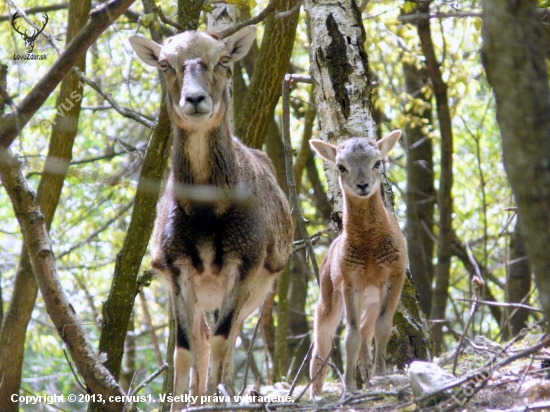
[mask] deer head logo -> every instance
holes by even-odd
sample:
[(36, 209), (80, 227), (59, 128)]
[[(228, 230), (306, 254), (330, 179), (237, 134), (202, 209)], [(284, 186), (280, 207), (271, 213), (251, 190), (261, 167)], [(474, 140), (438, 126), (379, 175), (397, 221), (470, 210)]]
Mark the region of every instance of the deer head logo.
[(33, 30), (32, 36), (27, 34), (27, 29), (23, 32), (20, 31), (19, 26), (16, 25), (16, 19), (22, 17), (18, 11), (13, 15), (11, 24), (14, 30), (21, 35), (25, 42), (26, 48), (28, 53), (32, 53), (34, 48), (34, 44), (39, 34), (43, 31), (47, 24), (49, 20), (48, 14), (44, 14), (44, 19), (42, 27), (40, 30)]

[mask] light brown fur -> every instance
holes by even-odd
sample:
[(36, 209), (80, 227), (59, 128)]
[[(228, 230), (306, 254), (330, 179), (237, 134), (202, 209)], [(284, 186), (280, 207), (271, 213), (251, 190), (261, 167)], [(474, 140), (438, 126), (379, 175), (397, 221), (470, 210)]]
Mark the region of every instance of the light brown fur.
[[(163, 69), (167, 92), (167, 102), (175, 133), (172, 157), (172, 168), (160, 206), (151, 244), (152, 265), (166, 280), (171, 290), (172, 303), (177, 325), (176, 335), (174, 395), (215, 395), (221, 382), (230, 395), (234, 395), (233, 358), (236, 338), (243, 322), (264, 300), (278, 274), (283, 270), (292, 244), (293, 226), (288, 203), (276, 180), (273, 165), (264, 153), (247, 147), (230, 135), (226, 115), (228, 100), (225, 84), (229, 72), (226, 64), (244, 57), (253, 41), (255, 28), (249, 26), (223, 41), (207, 33), (185, 32), (167, 40), (162, 46), (143, 38), (133, 37), (129, 40), (143, 62)], [(204, 310), (219, 308), (219, 315), (211, 335), (204, 319)], [(182, 402), (172, 404), (172, 410), (178, 410), (185, 406)]]
[[(331, 245), (321, 267), (320, 280), (320, 298), (315, 311), (314, 328), (314, 349), (310, 366), (310, 377), (315, 376), (329, 354), (333, 336), (344, 309), (347, 322), (345, 344), (346, 362), (344, 378), (346, 390), (356, 391), (356, 369), (358, 361), (362, 379), (366, 383), (373, 374), (386, 373), (385, 359), (387, 343), (391, 333), (393, 316), (399, 300), (405, 276), (407, 261), (406, 243), (395, 218), (385, 209), (380, 192), (380, 177), (378, 168), (383, 157), (390, 151), (401, 135), (401, 131), (394, 131), (378, 142), (357, 138), (348, 140), (336, 147), (319, 140), (312, 140), (311, 145), (325, 160), (337, 164), (340, 170), (339, 182), (344, 199), (343, 232)], [(312, 398), (321, 394), (327, 370), (326, 365), (312, 385), (310, 394)], [(373, 366), (370, 352), (373, 334), (376, 340), (375, 366)]]

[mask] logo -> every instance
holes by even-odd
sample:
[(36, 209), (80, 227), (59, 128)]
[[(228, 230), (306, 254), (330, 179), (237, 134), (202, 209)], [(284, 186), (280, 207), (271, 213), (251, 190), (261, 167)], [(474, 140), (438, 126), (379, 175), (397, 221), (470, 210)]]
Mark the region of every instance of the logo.
[(49, 21), (49, 17), (45, 12), (44, 19), (42, 27), (40, 30), (33, 30), (33, 33), (30, 35), (27, 34), (28, 28), (24, 32), (20, 31), (20, 26), (16, 26), (16, 20), (21, 17), (18, 11), (13, 15), (11, 23), (14, 30), (19, 33), (25, 42), (27, 53), (32, 53), (34, 49), (35, 43), (38, 36), (44, 29)]

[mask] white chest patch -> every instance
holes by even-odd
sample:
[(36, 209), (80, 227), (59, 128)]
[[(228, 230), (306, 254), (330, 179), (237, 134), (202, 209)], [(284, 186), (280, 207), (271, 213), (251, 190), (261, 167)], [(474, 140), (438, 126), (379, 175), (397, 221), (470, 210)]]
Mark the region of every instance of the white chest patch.
[(194, 181), (197, 184), (206, 184), (211, 174), (211, 168), (208, 161), (209, 159), (209, 146), (207, 136), (203, 133), (197, 132), (192, 134), (188, 137), (189, 141), (186, 149)]

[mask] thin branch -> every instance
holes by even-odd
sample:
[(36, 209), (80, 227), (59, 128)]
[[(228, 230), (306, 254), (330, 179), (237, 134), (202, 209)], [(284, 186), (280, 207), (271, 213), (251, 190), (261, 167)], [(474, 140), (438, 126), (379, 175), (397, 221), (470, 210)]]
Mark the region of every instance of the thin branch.
[(308, 222), (304, 217), (300, 208), (298, 196), (296, 190), (296, 185), (294, 177), (293, 158), (293, 154), (290, 136), (290, 108), (289, 104), (290, 88), (291, 83), (298, 82), (312, 83), (314, 81), (308, 76), (286, 74), (283, 81), (282, 90), (283, 112), (283, 134), (285, 158), (287, 184), (289, 188), (289, 196), (292, 209), (292, 213), (296, 216), (301, 235), (305, 242), (307, 248), (306, 253), (306, 262), (308, 257), (311, 258), (312, 264), (317, 281), (319, 285), (319, 270), (309, 235), (305, 226)]
[(264, 20), (276, 7), (281, 0), (271, 0), (267, 6), (256, 16), (248, 20), (239, 23), (239, 24), (217, 33), (221, 39), (228, 37), (245, 27), (256, 24)]
[(258, 319), (254, 328), (252, 336), (250, 340), (249, 347), (247, 353), (247, 359), (244, 373), (243, 382), (243, 386), (239, 396), (242, 396), (246, 388), (246, 383), (248, 375), (249, 365), (251, 361), (253, 354), (253, 348), (258, 329), (261, 322), (262, 317), (265, 304), (265, 300), (260, 308), (259, 312)]
[(295, 400), (297, 404), (301, 398), (305, 393), (315, 379), (319, 376), (321, 372), (327, 364), (333, 352), (334, 348), (332, 345), (331, 349), (323, 363), (314, 376), (310, 378), (309, 382), (300, 394)]
[(79, 248), (97, 236), (106, 229), (115, 221), (133, 206), (134, 202), (133, 199), (129, 204), (120, 209), (115, 215), (87, 237), (83, 240), (75, 244), (57, 255), (56, 259), (59, 260), (63, 257), (68, 254), (74, 250)]
[(472, 284), (474, 291), (474, 293), (471, 307), (470, 316), (467, 323), (462, 335), (457, 346), (454, 360), (452, 373), (456, 376), (456, 368), (458, 363), (458, 359), (460, 354), (462, 345), (464, 341), (465, 336), (467, 336), (469, 329), (478, 307), (478, 299), (479, 285), (477, 281), (477, 276), (473, 276)]
[[(45, 6), (29, 8), (24, 10), (24, 13), (28, 15), (33, 14), (37, 14), (60, 10), (69, 8), (68, 7), (68, 3), (62, 3), (58, 4), (46, 6)], [(12, 17), (11, 15), (3, 15), (1, 16), (0, 17), (0, 22), (6, 21), (10, 21)]]
[(311, 343), (309, 349), (300, 366), (293, 381), (288, 395), (292, 396), (293, 393), (298, 381), (305, 366), (310, 356), (313, 349), (313, 343)]
[[(479, 301), (478, 299), (477, 303), (486, 305), (491, 306), (505, 307), (512, 308), (517, 308), (524, 309), (535, 312), (539, 313), (543, 313), (543, 311), (539, 309), (532, 307), (528, 305), (516, 303), (503, 303), (487, 301)], [(472, 302), (472, 300), (465, 298), (458, 298), (457, 300), (463, 301), (467, 301)]]
[(186, 28), (178, 23), (172, 20), (167, 17), (159, 6), (157, 6), (155, 1), (153, 1), (153, 4), (152, 9), (158, 16), (162, 22), (175, 28), (180, 32), (182, 32), (186, 30)]
[(285, 18), (290, 16), (294, 14), (300, 10), (302, 4), (302, 0), (300, 0), (293, 8), (287, 11), (276, 14), (275, 17), (277, 19)]
[(482, 12), (472, 11), (457, 11), (459, 12), (449, 13), (442, 12), (434, 13), (420, 13), (404, 15), (400, 15), (397, 20), (404, 23), (411, 23), (415, 24), (429, 19), (458, 18), (475, 17), (482, 18)]
[(158, 364), (161, 366), (164, 364), (163, 358), (160, 350), (158, 341), (148, 308), (147, 303), (144, 292), (140, 288), (139, 293), (143, 313), (146, 323), (147, 327), (150, 333), (151, 339)]
[(141, 383), (132, 391), (130, 392), (129, 396), (135, 395), (151, 382), (158, 376), (163, 372), (169, 368), (169, 364), (165, 363), (164, 364), (157, 369), (157, 370)]

